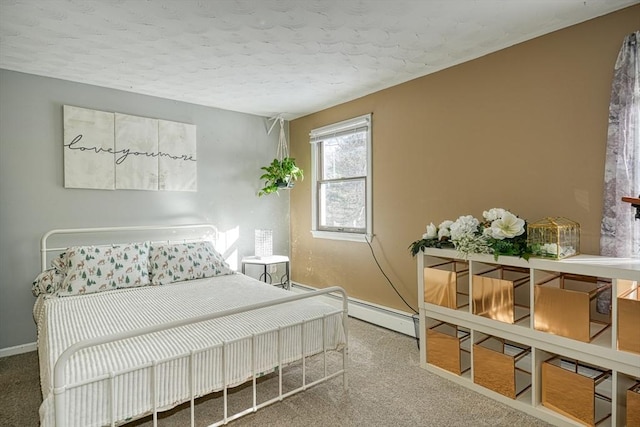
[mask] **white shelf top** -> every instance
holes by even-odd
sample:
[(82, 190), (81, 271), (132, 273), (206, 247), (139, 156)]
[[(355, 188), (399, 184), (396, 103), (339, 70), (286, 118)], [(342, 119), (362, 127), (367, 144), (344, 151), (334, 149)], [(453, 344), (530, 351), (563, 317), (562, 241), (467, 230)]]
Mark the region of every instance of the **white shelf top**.
[[(569, 273), (640, 281), (640, 258), (621, 258), (582, 254), (559, 260), (531, 257), (528, 261), (517, 257), (500, 255), (497, 261), (493, 255), (481, 254), (470, 254), (466, 260), (492, 264), (498, 264)], [(447, 249), (427, 248), (422, 252), (426, 255), (464, 260), (460, 253), (454, 249)]]
[(273, 255), (271, 256), (262, 257), (254, 256), (248, 256), (242, 258), (241, 263), (246, 264), (252, 264), (267, 265), (272, 264), (289, 262), (289, 257), (281, 255)]

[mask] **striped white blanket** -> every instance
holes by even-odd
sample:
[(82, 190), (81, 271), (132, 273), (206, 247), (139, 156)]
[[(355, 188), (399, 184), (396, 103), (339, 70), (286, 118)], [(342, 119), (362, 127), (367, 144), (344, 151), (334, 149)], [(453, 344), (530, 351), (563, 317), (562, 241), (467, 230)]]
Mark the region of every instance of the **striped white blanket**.
[[(34, 310), (38, 331), (38, 344), (43, 402), (40, 409), (41, 426), (54, 426), (53, 368), (61, 353), (74, 343), (91, 338), (207, 314), (254, 303), (277, 299), (292, 294), (240, 274), (235, 274), (166, 285), (124, 289), (85, 295), (37, 300)], [(169, 358), (263, 332), (276, 330), (287, 325), (297, 324), (282, 329), (281, 362), (285, 364), (301, 358), (303, 336), (305, 355), (316, 353), (323, 349), (322, 315), (336, 313), (324, 319), (327, 349), (340, 348), (345, 342), (341, 312), (314, 298), (283, 304), (81, 350), (70, 359), (65, 375), (68, 384), (81, 383), (102, 376)], [(152, 367), (117, 376), (114, 385), (116, 398), (113, 409), (109, 403), (110, 388), (106, 379), (74, 388), (66, 392), (67, 427), (109, 425), (113, 413), (118, 424), (150, 413), (153, 408), (153, 394), (149, 388)], [(252, 377), (251, 340), (241, 340), (228, 344), (224, 376), (221, 368), (222, 352), (220, 346), (200, 353), (194, 358), (196, 397), (224, 388), (223, 381), (230, 386), (241, 384)], [(161, 364), (157, 367), (157, 408), (168, 409), (190, 399), (190, 373), (188, 357)], [(279, 365), (277, 332), (270, 332), (256, 337), (256, 372), (269, 372)], [(302, 330), (300, 321), (316, 318)]]

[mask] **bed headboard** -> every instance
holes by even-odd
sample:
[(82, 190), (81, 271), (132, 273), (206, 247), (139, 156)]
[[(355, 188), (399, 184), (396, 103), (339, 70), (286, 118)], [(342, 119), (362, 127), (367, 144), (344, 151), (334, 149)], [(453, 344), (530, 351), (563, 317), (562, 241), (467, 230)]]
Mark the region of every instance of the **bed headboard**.
[(206, 240), (212, 241), (215, 245), (218, 240), (218, 230), (213, 224), (192, 224), (190, 225), (131, 226), (85, 228), (63, 229), (56, 229), (46, 232), (41, 239), (40, 257), (42, 270), (46, 270), (49, 257), (52, 253), (59, 253), (71, 246), (86, 245), (121, 244), (143, 241), (151, 241), (152, 243), (165, 242), (173, 243)]

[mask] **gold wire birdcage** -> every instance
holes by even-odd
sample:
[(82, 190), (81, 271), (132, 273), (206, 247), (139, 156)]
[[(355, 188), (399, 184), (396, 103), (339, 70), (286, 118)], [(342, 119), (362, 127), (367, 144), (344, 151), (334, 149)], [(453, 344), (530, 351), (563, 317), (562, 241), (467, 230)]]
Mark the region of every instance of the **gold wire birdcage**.
[(579, 254), (580, 236), (580, 226), (577, 222), (561, 217), (547, 217), (539, 221), (528, 224), (527, 231), (528, 244), (532, 251), (532, 256), (555, 259), (562, 259)]

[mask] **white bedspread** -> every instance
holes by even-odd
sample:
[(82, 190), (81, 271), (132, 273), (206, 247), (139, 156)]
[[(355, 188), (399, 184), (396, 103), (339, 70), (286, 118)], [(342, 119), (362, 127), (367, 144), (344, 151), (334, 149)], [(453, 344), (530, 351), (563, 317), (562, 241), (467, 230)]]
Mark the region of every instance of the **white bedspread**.
[[(38, 342), (43, 400), (40, 410), (41, 426), (54, 426), (53, 371), (56, 360), (67, 347), (81, 340), (203, 315), (244, 305), (281, 298), (292, 294), (239, 274), (165, 285), (125, 289), (71, 297), (39, 299), (34, 309), (38, 330)], [(76, 383), (135, 366), (140, 366), (214, 345), (315, 318), (303, 331), (305, 355), (322, 351), (322, 315), (336, 313), (336, 309), (314, 298), (262, 309), (82, 350), (70, 359), (66, 373), (67, 383)], [(66, 407), (68, 419), (65, 427), (106, 425), (110, 423), (112, 409), (108, 403), (109, 389), (106, 379), (97, 383), (76, 387), (67, 392)], [(130, 420), (149, 413), (154, 405), (149, 388), (151, 368), (119, 375), (114, 382), (117, 398), (113, 410), (118, 421)], [(185, 358), (158, 365), (158, 408), (168, 409), (189, 399), (189, 360)], [(198, 354), (194, 359), (196, 397), (223, 388), (220, 346)], [(227, 385), (237, 385), (251, 378), (251, 340), (241, 340), (228, 345), (226, 379)], [(278, 341), (276, 331), (257, 337), (257, 372), (268, 372), (278, 366)], [(282, 329), (282, 365), (301, 358), (301, 329), (299, 325)], [(325, 319), (327, 348), (334, 349), (343, 345), (342, 315), (338, 313)]]

